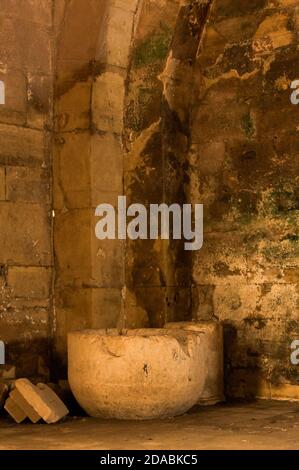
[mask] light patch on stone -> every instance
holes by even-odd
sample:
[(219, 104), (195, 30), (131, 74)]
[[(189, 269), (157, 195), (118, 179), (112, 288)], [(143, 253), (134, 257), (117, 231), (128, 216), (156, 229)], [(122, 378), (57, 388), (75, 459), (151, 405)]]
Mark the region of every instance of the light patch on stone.
[(277, 4), (282, 7), (286, 7), (297, 6), (298, 4), (298, 0), (276, 0), (276, 2), (271, 2), (269, 6), (270, 7), (277, 6), (274, 4)]
[(134, 142), (132, 145), (131, 150), (128, 155), (127, 161), (128, 167), (125, 169), (128, 171), (133, 171), (135, 167), (139, 165), (139, 157), (141, 153), (146, 147), (150, 139), (155, 133), (159, 131), (161, 121), (161, 117), (157, 122), (154, 123), (142, 132)]
[(111, 72), (105, 72), (96, 79), (93, 89), (93, 117), (97, 130), (116, 132), (114, 133), (121, 133), (123, 126), (123, 113), (124, 91), (124, 79), (120, 74)]
[(163, 93), (166, 100), (169, 106), (172, 111), (179, 111), (176, 109), (178, 97), (174, 90), (178, 86), (178, 82), (188, 87), (192, 87), (192, 81), (193, 69), (181, 61), (174, 58), (171, 51), (167, 59), (166, 65), (164, 70), (158, 77), (161, 81), (163, 85)]
[(288, 90), (290, 86), (291, 81), (285, 74), (281, 76), (275, 81), (275, 85), (276, 89), (281, 90)]
[(271, 39), (268, 37), (265, 38), (257, 39), (253, 41), (252, 46), (252, 48), (255, 54), (262, 54), (266, 52), (269, 52), (273, 50), (273, 45)]
[(107, 22), (107, 29), (105, 41), (106, 42), (106, 46), (103, 51), (105, 53), (105, 57), (101, 57), (101, 53), (97, 59), (97, 60), (106, 59), (107, 63), (114, 66), (126, 68), (128, 63), (129, 52), (131, 40), (134, 17), (134, 13), (132, 11), (117, 7), (112, 5), (109, 10)]
[(275, 60), (275, 55), (273, 52), (272, 54), (267, 56), (264, 60), (263, 67), (263, 73), (264, 75), (267, 74), (270, 69), (271, 65)]
[(203, 77), (206, 88), (209, 88), (218, 83), (219, 81), (224, 80), (228, 80), (232, 78), (237, 78), (241, 80), (246, 80), (259, 73), (259, 69), (256, 69), (251, 72), (247, 72), (242, 75), (240, 75), (236, 69), (231, 69), (231, 70), (213, 79), (210, 79), (206, 77)]
[(271, 41), (273, 49), (274, 49), (288, 45), (292, 43), (294, 39), (293, 33), (287, 29), (287, 26), (289, 18), (288, 15), (279, 13), (267, 17), (260, 25), (255, 35), (254, 39), (259, 39), (263, 38), (265, 41), (267, 37)]

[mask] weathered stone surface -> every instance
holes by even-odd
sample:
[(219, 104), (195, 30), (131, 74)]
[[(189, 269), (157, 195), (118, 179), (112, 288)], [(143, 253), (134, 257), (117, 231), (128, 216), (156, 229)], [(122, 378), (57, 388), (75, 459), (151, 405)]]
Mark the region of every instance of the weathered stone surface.
[[(49, 74), (51, 65), (50, 58), (50, 37), (47, 29), (36, 23), (34, 29), (30, 20), (17, 18), (13, 18), (9, 16), (2, 15), (0, 19), (0, 51), (2, 62), (6, 63), (9, 67), (20, 67), (34, 71), (39, 71)], [(24, 47), (24, 43), (30, 45), (30, 47)], [(38, 44), (38, 48), (33, 46)], [(34, 9), (31, 4), (31, 9)]]
[[(194, 255), (194, 279), (197, 284), (204, 285), (211, 285), (230, 282), (236, 282), (246, 278), (247, 270), (246, 246), (243, 242), (243, 236), (237, 232), (225, 233), (214, 232), (206, 236), (203, 248)], [(240, 246), (240, 248), (236, 253), (235, 246)]]
[(100, 131), (108, 131), (121, 134), (123, 126), (123, 113), (124, 91), (124, 78), (118, 73), (107, 71), (96, 78), (96, 81), (93, 87), (93, 122), (96, 128)]
[(50, 270), (46, 268), (30, 267), (26, 268), (20, 267), (9, 267), (7, 279), (9, 287), (11, 287), (13, 295), (17, 297), (27, 297), (32, 298), (43, 299), (48, 298), (50, 294), (51, 272)]
[(50, 265), (51, 259), (50, 225), (49, 221), (50, 217), (49, 211), (39, 204), (14, 203), (8, 202), (0, 202), (0, 216), (1, 224), (5, 227), (5, 231), (1, 231), (0, 236), (0, 262), (4, 264), (7, 263), (18, 263), (22, 265)]
[(13, 389), (10, 393), (9, 397), (23, 412), (31, 421), (33, 423), (37, 423), (41, 418), (41, 417), (34, 409), (30, 404), (18, 390), (19, 389)]
[(51, 26), (51, 3), (47, 0), (39, 0), (37, 3), (31, 0), (2, 0), (1, 4), (2, 12), (14, 17), (23, 19), (27, 17), (29, 19), (33, 22), (47, 26)]
[[(120, 4), (120, 8), (115, 4), (110, 6), (107, 20), (106, 43), (106, 48), (104, 49), (105, 59), (109, 65), (126, 68), (128, 63), (130, 43), (131, 44), (134, 15), (132, 11), (132, 2), (129, 2), (125, 9)], [(99, 59), (101, 60), (101, 55), (99, 55)]]
[(41, 416), (43, 420), (49, 424), (54, 423), (60, 420), (68, 414), (68, 410), (63, 403), (53, 391), (47, 385), (43, 384), (33, 385), (29, 380), (25, 379), (19, 379), (15, 381), (15, 386), (18, 391), (23, 397), (34, 409), (37, 414)]
[(23, 410), (16, 402), (9, 397), (6, 401), (4, 407), (4, 408), (15, 421), (15, 422), (19, 424), (23, 422), (27, 417), (26, 413)]
[(90, 241), (92, 234), (93, 211), (89, 209), (75, 209), (64, 213), (58, 214), (55, 219), (56, 221), (56, 231), (55, 248), (58, 264), (58, 272), (61, 279), (66, 283), (73, 285), (75, 279), (79, 283), (84, 284), (84, 282), (89, 283), (91, 276), (91, 260)]
[(120, 332), (116, 330), (93, 330), (69, 333), (68, 340), (68, 372), (70, 386), (76, 398), (80, 404), (91, 416), (98, 417), (125, 419), (143, 419), (168, 417), (184, 413), (197, 402), (199, 392), (203, 385), (203, 373), (204, 365), (200, 352), (200, 336), (192, 331), (174, 330), (141, 329), (143, 330), (129, 330)]
[(122, 293), (120, 288), (96, 288), (92, 290), (92, 318), (91, 323), (94, 328), (98, 329), (113, 328), (120, 323), (122, 316), (123, 301), (122, 297)]
[[(90, 169), (91, 165), (90, 160), (90, 146), (91, 137), (89, 132), (81, 132), (79, 133), (68, 133), (62, 136), (57, 142), (54, 162), (53, 167), (56, 178), (54, 182), (54, 207), (60, 209), (64, 208), (71, 209), (86, 208), (90, 206), (91, 193), (90, 182), (91, 178)], [(70, 160), (73, 163), (70, 165)]]
[(101, 203), (110, 202), (103, 198), (105, 193), (115, 192), (121, 195), (123, 191), (123, 151), (122, 140), (111, 133), (105, 133), (102, 135), (96, 135), (92, 136), (90, 149), (91, 153), (90, 158), (90, 170), (91, 174), (90, 178), (91, 190), (91, 197), (92, 207), (96, 207)]
[(1, 0), (0, 31), (0, 80), (4, 82), (5, 90), (5, 103), (0, 106), (0, 218), (1, 224), (0, 247), (0, 277), (1, 281), (0, 304), (1, 340), (5, 340), (8, 364), (13, 364), (11, 371), (1, 368), (0, 377), (6, 376), (5, 380), (10, 381), (16, 374), (34, 376), (38, 373), (39, 356), (46, 362), (49, 352), (48, 344), (50, 304), (41, 267), (41, 285), (35, 276), (25, 282), (22, 270), (29, 266), (50, 266), (52, 262), (52, 245), (50, 240), (52, 220), (50, 212), (51, 192), (51, 137), (54, 80), (52, 69), (53, 34), (52, 29), (52, 4), (49, 0), (31, 1)]
[(85, 0), (78, 0), (75, 2), (63, 2), (59, 2), (55, 11), (55, 26), (61, 26), (57, 31), (57, 52), (59, 67), (59, 73), (60, 75), (62, 62), (65, 63), (66, 67), (73, 73), (78, 71), (82, 66), (87, 64), (90, 60), (94, 60), (99, 40), (103, 18), (106, 13), (107, 2), (104, 1), (99, 4), (98, 0), (88, 0), (88, 4)]
[(160, 319), (165, 318), (165, 322), (182, 322), (190, 320), (190, 312), (192, 308), (192, 299), (189, 287), (170, 287), (172, 286), (166, 288), (164, 303), (165, 303), (165, 315)]
[(6, 199), (9, 201), (33, 202), (50, 204), (50, 180), (49, 171), (39, 168), (13, 167), (8, 167), (6, 171)]
[(57, 128), (62, 131), (67, 131), (79, 129), (89, 129), (91, 117), (90, 106), (91, 82), (90, 78), (89, 80), (77, 82), (75, 81), (67, 83), (67, 90), (60, 96), (56, 98), (55, 123)]
[[(92, 325), (92, 317), (93, 313), (92, 308), (92, 302), (93, 290), (89, 287), (82, 287), (82, 283), (78, 281), (78, 285), (73, 279), (71, 283), (62, 279), (59, 284), (56, 284), (56, 297), (57, 301), (55, 310), (57, 317), (55, 340), (55, 352), (59, 355), (61, 364), (66, 368), (67, 362), (67, 357), (66, 332), (80, 330), (90, 328)], [(95, 305), (94, 312), (99, 315), (99, 305)], [(109, 300), (109, 290), (106, 295), (107, 295)], [(96, 324), (100, 320), (96, 319)], [(63, 374), (64, 377), (65, 369), (64, 369)], [(105, 301), (103, 303), (105, 306)], [(113, 313), (115, 316), (115, 311)]]
[[(18, 375), (34, 375), (47, 356), (49, 331), (56, 325), (55, 342), (59, 356), (55, 368), (66, 362), (66, 332), (75, 328), (125, 326), (163, 326), (166, 320), (210, 319), (215, 314), (224, 321), (226, 333), (227, 380), (230, 394), (240, 394), (260, 388), (295, 395), (296, 370), (289, 365), (289, 344), (297, 334), (298, 286), (298, 107), (290, 104), (290, 83), (297, 78), (299, 17), (296, 0), (254, 1), (214, 0), (212, 10), (208, 11), (209, 1), (147, 0), (102, 0), (57, 1), (53, 13), (50, 1), (3, 0), (1, 4), (0, 75), (6, 86), (6, 104), (0, 106), (0, 215), (2, 230), (0, 236), (0, 308), (1, 328)], [(131, 202), (203, 203), (205, 208), (205, 242), (202, 251), (187, 257), (179, 243), (156, 242), (98, 243), (94, 237), (94, 208), (101, 202), (116, 204), (117, 196), (124, 193)], [(50, 267), (52, 263), (51, 167), (53, 152), (54, 238), (56, 257), (55, 322), (50, 319), (52, 300), (45, 295), (47, 282), (42, 274), (40, 287), (32, 274), (32, 288), (21, 273), (23, 269)]]
[(28, 103), (27, 116), (27, 124), (31, 127), (43, 129), (45, 126), (52, 127), (52, 111), (53, 93), (52, 89), (53, 85), (53, 81), (51, 75), (40, 75), (29, 73), (28, 76), (28, 82), (27, 99)]
[(138, 5), (138, 0), (111, 0), (111, 4), (116, 7), (119, 8), (130, 11), (135, 12)]
[(199, 394), (198, 403), (201, 405), (213, 405), (224, 400), (224, 373), (223, 369), (224, 365), (223, 348), (223, 327), (219, 322), (212, 320), (213, 321), (185, 322), (180, 322), (166, 323), (165, 328), (182, 329), (189, 331), (193, 331), (198, 333), (200, 338), (202, 350), (201, 351), (201, 360), (206, 364), (203, 372), (204, 376), (204, 384), (202, 390), (199, 390)]
[(27, 89), (26, 78), (22, 72), (16, 68), (14, 69), (6, 69), (2, 70), (0, 67), (0, 79), (5, 83), (5, 106), (0, 106), (0, 122), (9, 124), (24, 125), (26, 122), (26, 115)]
[[(193, 280), (202, 288), (209, 289), (208, 304), (225, 326), (226, 366), (225, 370), (228, 395), (268, 396), (267, 387), (277, 396), (294, 393), (287, 390), (297, 383), (296, 372), (290, 363), (289, 352), (295, 326), (291, 319), (297, 318), (298, 304), (298, 281), (293, 268), (298, 265), (298, 206), (296, 202), (297, 145), (291, 137), (296, 134), (297, 107), (290, 104), (290, 85), (297, 62), (296, 50), (298, 29), (294, 21), (294, 2), (274, 2), (270, 11), (263, 0), (254, 2), (216, 1), (212, 9), (210, 19), (198, 56), (198, 80), (195, 93), (198, 97), (193, 106), (191, 132), (193, 145), (190, 150), (191, 172), (191, 197), (193, 202), (203, 201), (205, 208), (205, 241), (203, 249), (193, 257)], [(206, 300), (204, 310), (209, 309)]]
[(92, 239), (91, 252), (92, 266), (92, 276), (93, 282), (90, 283), (96, 287), (119, 288), (121, 289), (124, 283), (124, 252), (125, 248), (123, 240), (99, 240), (94, 236)]
[(28, 164), (29, 166), (42, 165), (45, 159), (44, 136), (42, 132), (37, 130), (33, 130), (28, 128), (22, 128), (1, 124), (0, 129), (1, 146), (0, 153), (0, 161), (12, 165), (21, 165)]
[[(191, 104), (194, 99), (193, 91), (193, 74), (196, 55), (208, 9), (208, 1), (204, 7), (196, 3), (184, 4), (174, 1), (161, 2), (157, 1), (143, 3), (132, 46), (132, 65), (129, 72), (125, 102), (125, 151), (126, 149), (124, 184), (126, 193), (130, 202), (138, 201), (146, 205), (152, 203), (183, 204), (188, 202), (188, 157), (189, 125), (191, 121)], [(192, 303), (187, 291), (190, 284), (190, 260), (187, 253), (183, 250), (180, 242), (147, 241), (126, 242), (126, 283), (129, 293), (126, 300), (125, 321), (131, 326), (144, 322), (146, 326), (163, 326), (166, 319), (190, 319)]]

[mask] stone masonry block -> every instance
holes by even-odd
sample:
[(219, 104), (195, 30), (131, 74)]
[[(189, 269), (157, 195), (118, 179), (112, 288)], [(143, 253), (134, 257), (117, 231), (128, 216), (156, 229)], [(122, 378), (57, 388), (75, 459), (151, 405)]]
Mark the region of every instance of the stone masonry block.
[(61, 400), (58, 397), (47, 385), (43, 384), (34, 385), (27, 379), (18, 379), (15, 383), (16, 388), (26, 401), (28, 401), (37, 413), (49, 424), (54, 423), (60, 420), (68, 414), (68, 410)]
[(8, 167), (6, 171), (6, 181), (7, 195), (6, 199), (10, 201), (32, 202), (45, 203), (50, 203), (50, 176), (46, 170), (39, 168), (15, 167)]
[(111, 288), (101, 288), (97, 289), (92, 289), (92, 328), (115, 328), (119, 326), (121, 320), (122, 304), (122, 296), (121, 289)]
[(78, 129), (87, 129), (90, 124), (90, 106), (91, 84), (91, 79), (78, 82), (71, 81), (67, 83), (67, 89), (57, 99), (55, 121), (56, 127), (58, 131), (68, 131)]
[(0, 263), (31, 265), (50, 265), (51, 261), (51, 247), (49, 219), (50, 215), (46, 209), (40, 205), (36, 204), (22, 204), (16, 203), (0, 202), (0, 218), (1, 226), (6, 228), (0, 231)]
[(45, 125), (51, 125), (51, 120), (52, 114), (51, 110), (52, 96), (53, 81), (52, 77), (45, 75), (41, 75), (29, 73), (28, 76), (28, 90), (27, 95), (28, 103), (28, 107), (27, 124), (32, 127), (43, 129)]
[(58, 273), (61, 281), (69, 284), (73, 284), (75, 279), (78, 282), (83, 281), (88, 282), (91, 278), (91, 255), (90, 250), (91, 240), (90, 240), (94, 224), (94, 218), (93, 211), (86, 209), (72, 210), (62, 214), (58, 214), (55, 218), (56, 237), (55, 238), (55, 251), (57, 258)]
[(244, 242), (244, 235), (238, 232), (218, 233), (215, 232), (204, 235), (204, 244), (202, 249), (194, 253), (194, 260), (193, 273), (196, 284), (201, 285), (211, 285), (226, 284), (230, 282), (241, 282), (247, 275), (247, 269), (246, 246)]
[[(88, 131), (81, 133), (68, 133), (64, 135), (60, 142), (56, 142), (54, 162), (54, 174), (56, 177), (54, 180), (54, 200), (55, 208), (62, 208), (60, 207), (73, 208), (88, 207), (90, 203), (90, 195), (91, 191), (90, 184), (90, 135)], [(70, 160), (72, 163), (70, 166)]]
[(103, 135), (94, 135), (91, 140), (90, 172), (91, 182), (91, 194), (93, 207), (97, 207), (98, 204), (110, 202), (109, 201), (100, 199), (103, 193), (113, 191), (118, 192), (119, 196), (123, 191), (123, 152), (121, 138), (115, 136), (111, 133), (106, 133)]
[(14, 17), (22, 19), (27, 17), (29, 19), (33, 22), (50, 27), (52, 18), (51, 2), (47, 0), (39, 0), (38, 2), (25, 0), (1, 0), (1, 11)]
[(15, 422), (19, 424), (23, 422), (27, 417), (27, 416), (20, 406), (16, 403), (9, 397), (6, 401), (4, 408), (15, 421)]
[(27, 164), (30, 166), (42, 165), (44, 158), (44, 136), (43, 132), (26, 128), (20, 128), (13, 126), (1, 124), (0, 127), (0, 138), (1, 142), (0, 155), (0, 162), (9, 164), (10, 165), (22, 165)]
[[(50, 35), (46, 28), (37, 24), (33, 26), (31, 21), (18, 18), (13, 18), (6, 15), (1, 15), (0, 20), (0, 52), (1, 60), (6, 63), (10, 67), (23, 67), (29, 70), (49, 74), (51, 65), (50, 56)], [(30, 10), (34, 11), (34, 6)]]
[(24, 413), (30, 419), (32, 423), (37, 423), (41, 418), (41, 417), (34, 409), (30, 404), (17, 389), (13, 389), (11, 393), (10, 392), (10, 397), (14, 402)]
[(119, 134), (122, 132), (123, 124), (123, 113), (124, 91), (124, 78), (118, 73), (110, 72), (106, 72), (97, 77), (94, 85), (92, 102), (93, 100), (93, 121), (96, 128), (102, 131), (110, 131)]
[(50, 293), (51, 272), (50, 269), (45, 268), (33, 267), (19, 267), (13, 266), (8, 268), (8, 278), (7, 276), (8, 285), (12, 290), (12, 294), (17, 297), (26, 297), (40, 299), (44, 299), (49, 297)]
[(27, 95), (27, 87), (26, 78), (22, 72), (16, 69), (7, 69), (9, 70), (0, 71), (0, 79), (5, 83), (5, 105), (1, 105), (0, 110), (0, 122), (9, 124), (24, 125), (26, 121), (26, 115), (27, 109), (26, 105)]
[(110, 9), (108, 16), (107, 33), (106, 40), (107, 44), (106, 59), (108, 64), (111, 65), (126, 68), (128, 63), (128, 58), (132, 35), (132, 30), (134, 15), (132, 11), (125, 10), (122, 8), (116, 8), (112, 6)]
[(120, 288), (124, 283), (124, 245), (122, 240), (99, 240), (93, 235), (91, 243), (91, 254), (92, 274), (92, 278), (97, 287), (109, 287)]

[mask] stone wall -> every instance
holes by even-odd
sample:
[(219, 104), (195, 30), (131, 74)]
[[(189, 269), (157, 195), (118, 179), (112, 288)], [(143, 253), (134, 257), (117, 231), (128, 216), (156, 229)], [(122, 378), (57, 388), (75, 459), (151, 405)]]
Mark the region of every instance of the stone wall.
[[(55, 300), (55, 338), (56, 364), (66, 365), (66, 332), (76, 329), (91, 327), (95, 328), (163, 326), (166, 320), (190, 318), (191, 270), (190, 259), (182, 249), (182, 243), (117, 240), (98, 241), (95, 236), (95, 208), (102, 203), (111, 203), (116, 209), (118, 196), (127, 195), (128, 203), (183, 202), (188, 199), (188, 184), (182, 189), (182, 180), (188, 177), (186, 164), (189, 138), (188, 119), (189, 102), (186, 94), (190, 88), (197, 50), (211, 1), (185, 2), (169, 0), (113, 0), (99, 4), (97, 0), (78, 0), (55, 7), (56, 51), (54, 188)], [(86, 30), (89, 36), (80, 41)]]
[[(0, 232), (0, 339), (7, 341), (8, 361), (16, 365), (18, 375), (47, 375), (47, 362), (51, 359), (53, 378), (65, 376), (67, 331), (84, 328), (137, 327), (157, 327), (174, 320), (219, 318), (225, 325), (225, 349), (227, 394), (236, 396), (299, 397), (296, 369), (290, 365), (290, 343), (298, 335), (298, 107), (290, 104), (290, 82), (298, 77), (298, 0), (2, 0), (0, 18), (0, 79), (6, 83), (6, 104), (0, 106), (0, 218), (4, 228)], [(191, 256), (185, 252), (180, 241), (155, 241), (97, 240), (95, 236), (95, 209), (99, 203), (112, 203), (116, 208), (118, 195), (126, 195), (129, 203), (203, 203), (205, 207), (205, 248)]]
[[(189, 185), (189, 151), (191, 131), (190, 124), (190, 113), (193, 97), (194, 68), (196, 60), (196, 54), (201, 40), (211, 1), (144, 1), (138, 26), (132, 46), (131, 63), (126, 93), (125, 138), (125, 190), (129, 203), (141, 203), (149, 209), (150, 204), (182, 204), (190, 202)], [(126, 286), (126, 325), (132, 327), (163, 327), (167, 321), (191, 319), (192, 311), (191, 286), (191, 254), (184, 250), (184, 240), (128, 240), (126, 247), (126, 270), (125, 274)]]
[(1, 4), (0, 21), (0, 78), (5, 84), (6, 103), (0, 106), (0, 219), (1, 223), (0, 238), (0, 339), (6, 343), (7, 362), (15, 366), (17, 375), (34, 376), (38, 375), (47, 376), (49, 355), (51, 322), (52, 249), (51, 234), (52, 227), (51, 164), (52, 92), (53, 84), (51, 47), (52, 23), (52, 2), (48, 0), (35, 1), (31, 0), (2, 0)]
[(191, 189), (193, 200), (205, 204), (205, 246), (193, 259), (194, 303), (198, 303), (198, 316), (206, 318), (214, 315), (225, 323), (226, 375), (227, 392), (233, 396), (298, 397), (298, 367), (292, 366), (290, 360), (290, 342), (298, 337), (299, 300), (298, 295), (298, 263), (299, 259), (298, 226), (298, 142), (298, 108), (290, 103), (290, 83), (298, 77), (299, 69), (298, 53), (299, 23), (298, 1), (294, 0), (253, 1), (215, 0), (207, 29), (198, 57), (196, 90), (192, 114)]
[(56, 57), (57, 77), (55, 89), (55, 146), (54, 169), (54, 202), (55, 214), (54, 237), (56, 276), (55, 283), (55, 350), (56, 364), (66, 365), (66, 332), (76, 329), (91, 327), (114, 327), (118, 325), (122, 312), (122, 304), (124, 253), (123, 242), (106, 240), (101, 242), (95, 238), (95, 208), (101, 203), (117, 204), (117, 197), (123, 193), (123, 150), (122, 142), (124, 91), (133, 26), (138, 7), (138, 1), (113, 0), (108, 2), (95, 0), (79, 0), (67, 3), (55, 12), (56, 24), (57, 50)]

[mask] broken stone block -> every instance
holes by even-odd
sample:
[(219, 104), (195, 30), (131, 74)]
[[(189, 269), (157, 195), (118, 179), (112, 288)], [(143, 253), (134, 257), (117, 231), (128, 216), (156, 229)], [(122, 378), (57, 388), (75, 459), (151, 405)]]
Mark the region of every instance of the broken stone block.
[(14, 402), (26, 415), (30, 419), (32, 423), (37, 423), (41, 418), (41, 417), (30, 404), (16, 388), (10, 393), (10, 397)]
[(51, 413), (47, 418), (43, 418), (48, 424), (57, 422), (69, 413), (68, 409), (63, 402), (52, 389), (45, 384), (40, 383), (36, 385), (42, 393), (43, 398), (51, 409)]
[(48, 424), (55, 423), (60, 420), (70, 412), (54, 391), (50, 389), (47, 385), (39, 383), (37, 386), (33, 385), (28, 379), (18, 379), (15, 383), (15, 387), (21, 394), (24, 398), (34, 409)]
[(19, 424), (23, 422), (27, 417), (27, 416), (23, 410), (21, 409), (17, 403), (15, 403), (13, 399), (9, 397), (6, 401), (5, 404), (4, 408), (15, 421)]

